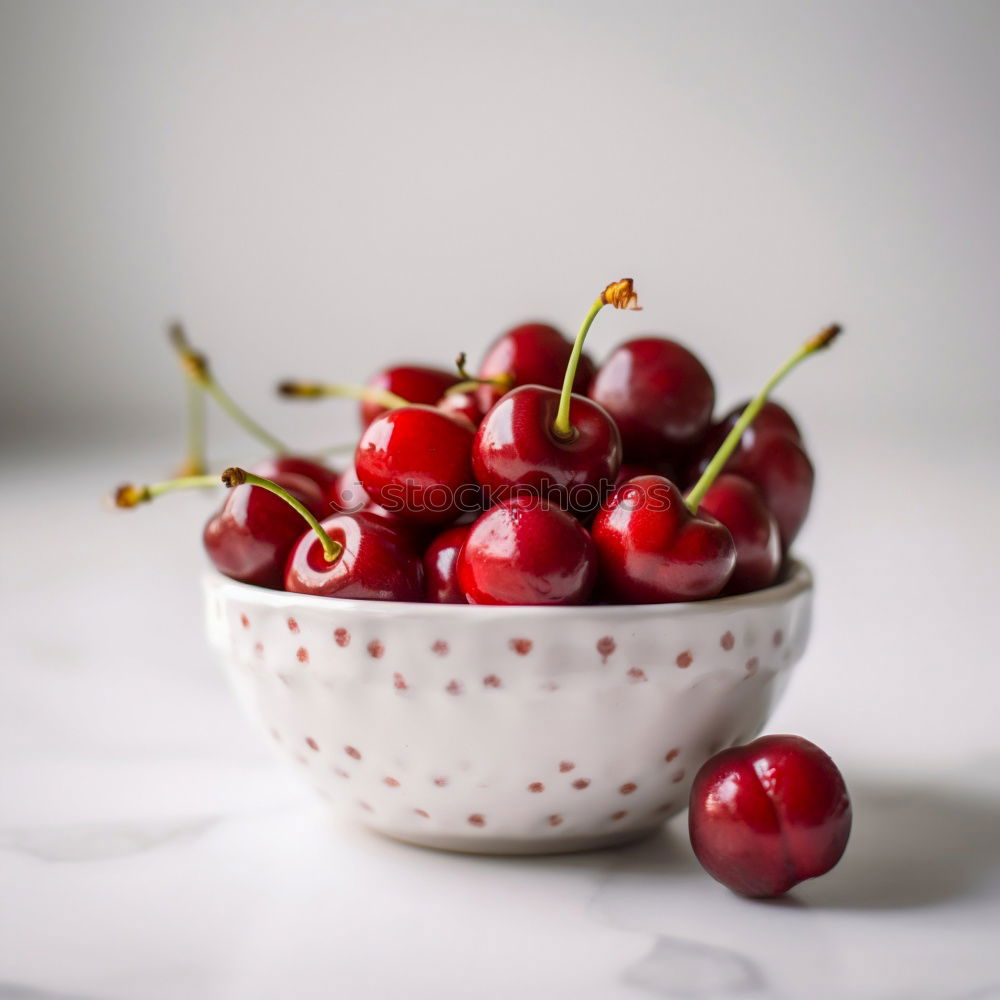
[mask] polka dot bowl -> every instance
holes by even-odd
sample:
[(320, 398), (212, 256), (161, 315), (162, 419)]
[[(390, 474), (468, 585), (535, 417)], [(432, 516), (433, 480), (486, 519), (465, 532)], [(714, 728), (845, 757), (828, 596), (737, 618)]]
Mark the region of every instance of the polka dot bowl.
[(561, 608), (483, 607), (352, 601), (290, 594), (248, 586), (213, 573), (205, 577), (208, 631), (242, 703), (279, 754), (324, 797), (386, 835), (425, 846), (481, 853), (547, 853), (607, 846), (645, 835), (685, 808), (691, 780), (703, 762), (720, 748), (748, 741), (759, 733), (805, 647), (810, 625), (812, 582), (808, 568), (795, 562), (783, 583), (754, 594), (690, 604)]

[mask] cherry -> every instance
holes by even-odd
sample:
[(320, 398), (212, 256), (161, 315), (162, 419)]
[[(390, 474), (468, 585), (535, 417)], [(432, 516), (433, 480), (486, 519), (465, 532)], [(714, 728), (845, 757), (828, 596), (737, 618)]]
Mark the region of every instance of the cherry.
[[(778, 523), (783, 551), (787, 552), (807, 517), (813, 493), (815, 474), (797, 426), (786, 410), (776, 403), (768, 401), (744, 434), (737, 448), (725, 467), (755, 484)], [(734, 426), (746, 407), (745, 403), (731, 410), (710, 432), (699, 467), (704, 469), (713, 443), (717, 445)]]
[[(510, 381), (509, 386), (487, 384), (480, 387), (477, 394), (484, 414), (503, 395), (507, 388), (519, 385), (529, 384), (560, 388), (574, 346), (554, 327), (541, 323), (527, 323), (511, 329), (499, 336), (490, 346), (479, 369), (479, 377), (488, 381), (506, 375)], [(574, 391), (584, 393), (594, 375), (594, 364), (585, 355), (580, 358), (573, 386)]]
[[(309, 479), (286, 472), (273, 487), (291, 497), (290, 503), (270, 492), (244, 485), (228, 494), (220, 510), (210, 518), (203, 531), (203, 543), (210, 558), (220, 573), (243, 582), (274, 589), (281, 589), (286, 561), (292, 547), (306, 528), (302, 517), (313, 518), (312, 510), (322, 511), (323, 498), (316, 484)], [(117, 506), (127, 508), (149, 501), (165, 493), (188, 488), (217, 486), (220, 481), (215, 475), (182, 478), (140, 487), (125, 484), (116, 491), (114, 499)]]
[(660, 603), (703, 600), (718, 595), (728, 581), (736, 562), (736, 551), (730, 531), (712, 516), (702, 511), (694, 513), (687, 508), (678, 488), (661, 476), (640, 476), (621, 485), (608, 498), (596, 516), (592, 528), (593, 541), (597, 549), (602, 585), (608, 596), (621, 603)]
[(742, 477), (727, 473), (719, 476), (705, 494), (701, 504), (701, 510), (708, 512), (728, 528), (733, 538), (736, 554), (734, 570), (725, 589), (725, 594), (737, 594), (759, 590), (771, 585), (777, 577), (782, 561), (780, 538), (777, 522), (754, 485)]
[(483, 418), (484, 414), (475, 391), (447, 392), (437, 403), (438, 408), (452, 416), (459, 416), (469, 421), (474, 427), (478, 427)]
[(301, 537), (289, 556), (285, 577), (285, 589), (291, 592), (349, 599), (416, 602), (424, 599), (423, 566), (409, 534), (396, 529), (391, 522), (375, 514), (361, 512), (354, 514), (335, 514)]
[(593, 542), (587, 532), (574, 517), (546, 500), (533, 495), (519, 494), (491, 508), (474, 522), (458, 556), (458, 578), (461, 589), (469, 603), (481, 605), (568, 605), (585, 603), (596, 582), (596, 562)]
[(583, 396), (573, 394), (583, 344), (593, 320), (605, 305), (631, 309), (638, 308), (631, 278), (608, 285), (595, 302), (583, 322), (566, 367), (561, 391), (540, 385), (522, 385), (503, 396), (484, 417), (477, 433), (472, 455), (474, 473), (492, 501), (505, 499), (515, 488), (554, 498), (567, 509), (583, 514), (594, 511), (613, 484), (621, 462), (621, 440), (615, 423), (600, 406)]
[(360, 481), (373, 501), (401, 517), (424, 524), (442, 524), (453, 520), (464, 510), (477, 508), (480, 501), (479, 489), (472, 483), (471, 452), (475, 430), (465, 419), (453, 417), (431, 406), (411, 405), (391, 410), (376, 418), (363, 433), (355, 453), (355, 464)]
[(799, 736), (764, 736), (747, 745), (724, 750), (705, 763), (695, 778), (690, 795), (689, 832), (695, 855), (710, 875), (737, 893), (753, 897), (778, 896), (805, 879), (817, 877), (833, 868), (844, 853), (851, 829), (852, 809), (843, 777), (830, 757), (815, 745)]
[[(806, 516), (812, 491), (813, 469), (797, 436), (798, 431), (788, 414), (772, 407), (762, 432), (751, 439), (751, 450), (739, 456), (731, 469), (756, 485), (777, 521), (781, 531), (783, 548), (787, 551)], [(694, 509), (717, 475), (723, 470), (740, 448), (743, 436), (766, 404), (769, 393), (793, 368), (816, 351), (826, 348), (843, 331), (840, 325), (832, 324), (803, 344), (771, 377), (760, 392), (741, 411), (734, 421), (718, 450), (707, 464), (699, 480), (688, 494), (687, 502)]]
[(664, 338), (651, 336), (631, 340), (619, 345), (598, 370), (589, 390), (589, 396), (607, 410), (617, 423), (622, 436), (625, 457), (629, 462), (676, 461), (697, 444), (709, 426), (715, 399), (714, 385), (708, 372), (696, 356), (680, 344)]
[(330, 496), (339, 477), (336, 471), (313, 459), (301, 456), (287, 455), (275, 455), (255, 463), (251, 471), (264, 478), (279, 481), (282, 476), (290, 474), (307, 478), (314, 482), (321, 491), (328, 505)]
[[(454, 373), (442, 369), (417, 365), (397, 365), (382, 370), (374, 374), (367, 382), (367, 388), (384, 391), (415, 404), (434, 405), (457, 380)], [(388, 409), (370, 398), (362, 401), (360, 409), (361, 424), (364, 428)]]
[(676, 485), (659, 476), (641, 476), (617, 487), (596, 515), (591, 532), (598, 551), (604, 587), (615, 600), (642, 603), (705, 599), (717, 595), (727, 583), (736, 563), (736, 548), (730, 531), (700, 506), (703, 499), (738, 446), (744, 432), (762, 408), (770, 391), (802, 360), (829, 345), (841, 330), (833, 325), (806, 342), (775, 373), (739, 417), (683, 503)]
[(425, 552), (423, 559), (427, 600), (436, 603), (466, 604), (466, 598), (459, 584), (457, 574), (457, 561), (458, 555), (471, 529), (472, 524), (464, 524), (449, 528), (436, 537)]

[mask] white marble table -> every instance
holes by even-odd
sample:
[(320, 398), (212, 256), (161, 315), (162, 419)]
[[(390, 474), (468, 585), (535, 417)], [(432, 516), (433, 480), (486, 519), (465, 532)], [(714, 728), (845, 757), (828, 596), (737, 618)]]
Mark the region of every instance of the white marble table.
[[(830, 482), (803, 546), (819, 569), (818, 616), (813, 646), (770, 730), (799, 731), (828, 749), (844, 768), (855, 802), (856, 826), (845, 860), (833, 873), (775, 904), (739, 900), (702, 873), (690, 852), (682, 816), (654, 839), (622, 850), (551, 858), (491, 859), (432, 853), (389, 842), (330, 815), (272, 759), (240, 716), (200, 635), (197, 529), (211, 502), (203, 496), (179, 497), (128, 516), (101, 511), (94, 498), (139, 465), (120, 452), (6, 461), (2, 506), (4, 624), (0, 660), (0, 1000), (249, 1000), (337, 998), (744, 998), (748, 1000), (995, 1000), (1000, 997), (1000, 755), (994, 729), (1000, 698), (992, 607), (996, 541), (960, 524), (939, 528), (942, 556), (932, 568), (909, 558), (911, 533), (925, 524), (920, 462), (902, 456), (886, 479), (895, 483), (892, 518), (851, 519), (850, 545), (844, 545), (846, 487)], [(1000, 490), (996, 472), (972, 486), (971, 505), (996, 509)]]

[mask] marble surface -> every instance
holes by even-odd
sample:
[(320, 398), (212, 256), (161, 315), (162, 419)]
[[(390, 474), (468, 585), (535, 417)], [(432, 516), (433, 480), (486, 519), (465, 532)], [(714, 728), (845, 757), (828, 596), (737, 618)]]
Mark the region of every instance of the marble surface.
[[(842, 764), (855, 804), (855, 830), (844, 861), (833, 873), (772, 904), (740, 900), (706, 877), (692, 857), (681, 816), (654, 838), (624, 849), (551, 858), (481, 858), (422, 851), (383, 839), (329, 813), (277, 762), (244, 722), (201, 635), (197, 528), (213, 500), (189, 494), (131, 514), (108, 514), (95, 501), (104, 490), (137, 471), (136, 451), (82, 450), (59, 457), (6, 457), (2, 504), (4, 625), (0, 651), (0, 1000), (108, 1000), (316, 998), (742, 998), (749, 1000), (993, 1000), (1000, 997), (1000, 764), (995, 727), (1000, 692), (989, 612), (996, 595), (996, 540), (960, 523), (934, 526), (942, 555), (933, 567), (911, 558), (911, 531), (928, 524), (922, 465), (915, 456), (880, 457), (877, 471), (891, 485), (892, 518), (860, 519), (842, 508), (846, 489), (831, 482), (801, 547), (818, 569), (817, 626), (811, 650), (769, 730), (799, 732), (824, 746)], [(972, 509), (995, 509), (1000, 496), (996, 471), (970, 485)], [(154, 472), (166, 461), (156, 452), (141, 465)], [(963, 474), (959, 464), (944, 470), (952, 483)]]

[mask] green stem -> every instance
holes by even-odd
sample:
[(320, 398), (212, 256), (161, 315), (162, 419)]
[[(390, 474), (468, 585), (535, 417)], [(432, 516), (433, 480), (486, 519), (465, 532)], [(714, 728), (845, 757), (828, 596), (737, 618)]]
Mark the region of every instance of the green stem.
[(587, 314), (577, 335), (566, 370), (562, 387), (559, 406), (553, 426), (553, 432), (559, 439), (571, 439), (574, 433), (569, 417), (573, 387), (586, 336), (596, 316), (607, 303), (603, 294), (593, 304)]
[(737, 447), (744, 432), (754, 420), (767, 400), (770, 393), (799, 363), (817, 351), (828, 346), (841, 331), (841, 326), (834, 324), (809, 340), (792, 355), (770, 378), (755, 398), (749, 403), (724, 440), (697, 482), (684, 499), (690, 512), (696, 513), (705, 495)]
[(325, 397), (348, 398), (371, 402), (389, 409), (393, 409), (409, 405), (409, 401), (390, 391), (373, 387), (312, 382), (286, 381), (278, 385), (278, 391), (281, 395), (294, 398), (321, 398)]
[(206, 467), (205, 456), (205, 402), (203, 388), (198, 384), (189, 380), (186, 387), (187, 403), (187, 418), (186, 431), (187, 443), (184, 470), (187, 475), (203, 475)]
[(193, 475), (179, 477), (162, 482), (137, 486), (130, 484), (125, 484), (116, 490), (112, 498), (115, 505), (124, 508), (131, 508), (141, 503), (148, 502), (161, 495), (174, 491), (195, 488), (216, 487), (219, 481), (216, 475)]
[(225, 470), (221, 476), (222, 482), (228, 487), (246, 484), (265, 489), (284, 500), (300, 514), (316, 534), (321, 542), (327, 562), (334, 563), (343, 552), (343, 546), (331, 538), (314, 515), (294, 496), (276, 483), (240, 468), (234, 467)]

